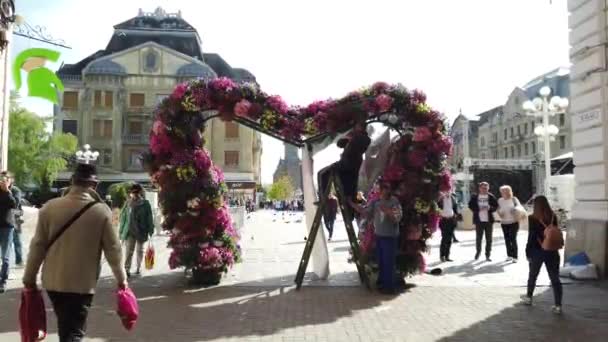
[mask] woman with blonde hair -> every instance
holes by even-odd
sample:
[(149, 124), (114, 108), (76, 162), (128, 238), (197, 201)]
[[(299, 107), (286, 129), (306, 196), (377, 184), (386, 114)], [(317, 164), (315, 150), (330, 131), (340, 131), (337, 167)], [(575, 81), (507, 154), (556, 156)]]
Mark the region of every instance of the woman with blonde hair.
[(508, 185), (504, 185), (500, 187), (501, 198), (498, 199), (498, 208), (497, 212), (501, 219), (501, 225), (503, 232), (507, 255), (507, 261), (516, 262), (518, 261), (518, 254), (517, 235), (519, 228), (519, 220), (518, 211), (522, 206), (518, 199), (513, 194), (512, 188)]

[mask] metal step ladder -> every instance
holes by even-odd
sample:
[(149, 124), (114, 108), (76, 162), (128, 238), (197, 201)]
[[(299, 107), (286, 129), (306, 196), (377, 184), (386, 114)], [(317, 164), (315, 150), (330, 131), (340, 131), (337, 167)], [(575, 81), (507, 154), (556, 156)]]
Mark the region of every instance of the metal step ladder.
[(349, 241), (353, 259), (358, 271), (361, 282), (366, 285), (367, 288), (371, 290), (369, 279), (364, 266), (361, 261), (360, 255), (359, 244), (357, 240), (357, 236), (353, 227), (351, 214), (351, 210), (347, 209), (349, 205), (344, 195), (343, 186), (335, 171), (332, 171), (328, 185), (320, 199), (303, 253), (296, 276), (295, 281), (298, 291), (301, 287), (305, 276), (307, 266), (311, 256), (316, 237), (321, 226), (321, 220), (327, 204), (327, 199), (329, 195), (332, 183), (333, 184), (343, 218)]

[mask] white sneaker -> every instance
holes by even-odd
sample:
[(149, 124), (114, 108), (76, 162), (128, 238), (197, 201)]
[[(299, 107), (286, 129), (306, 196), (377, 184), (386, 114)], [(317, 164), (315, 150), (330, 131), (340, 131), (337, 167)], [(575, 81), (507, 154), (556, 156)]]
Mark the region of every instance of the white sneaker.
[(511, 262), (513, 259), (514, 258), (508, 257), (506, 260), (506, 262)]
[(552, 309), (551, 309), (553, 313), (557, 315), (561, 315), (562, 313), (562, 307), (560, 306), (552, 306)]
[(520, 297), (522, 301), (522, 304), (529, 306), (533, 305), (532, 304), (532, 298), (527, 296), (528, 295), (523, 295)]

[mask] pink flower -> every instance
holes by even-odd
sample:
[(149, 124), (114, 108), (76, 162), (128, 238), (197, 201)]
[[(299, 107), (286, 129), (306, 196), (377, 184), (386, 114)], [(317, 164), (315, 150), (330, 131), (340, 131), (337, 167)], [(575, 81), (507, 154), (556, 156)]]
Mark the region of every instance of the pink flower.
[(425, 126), (421, 127), (418, 127), (415, 132), (413, 139), (413, 141), (418, 142), (425, 142), (431, 139), (432, 138), (432, 134), (429, 128)]
[(412, 92), (411, 97), (412, 104), (416, 105), (418, 104), (422, 104), (426, 102), (426, 95), (425, 93), (417, 89)]
[(452, 143), (452, 139), (448, 136), (442, 136), (441, 138), (437, 139), (434, 140), (430, 148), (430, 152), (437, 154), (444, 153), (447, 155), (451, 155), (452, 151), (453, 144)]
[(205, 248), (200, 251), (199, 258), (198, 262), (203, 269), (216, 269), (222, 267), (222, 257), (218, 248), (212, 246), (208, 246), (210, 247)]
[(194, 162), (196, 166), (196, 168), (200, 171), (207, 171), (211, 165), (211, 160), (209, 156), (205, 150), (201, 149), (197, 149), (194, 153)]
[(174, 90), (171, 96), (173, 99), (180, 100), (183, 98), (188, 89), (188, 87), (187, 83), (182, 83), (178, 85), (177, 85)]
[(449, 171), (444, 171), (441, 175), (440, 177), (439, 188), (441, 192), (450, 192), (452, 187), (452, 180), (451, 175)]
[(235, 104), (234, 108), (234, 112), (237, 116), (246, 117), (251, 107), (251, 103), (247, 100), (243, 99)]
[(157, 155), (170, 153), (172, 149), (172, 143), (168, 135), (164, 132), (158, 134), (152, 134), (150, 138), (150, 148), (153, 154)]
[(281, 114), (286, 114), (289, 108), (288, 106), (279, 95), (275, 95), (267, 98), (266, 102), (273, 110)]
[(180, 266), (181, 265), (181, 261), (179, 257), (179, 254), (174, 250), (173, 250), (170, 255), (169, 262), (170, 269), (174, 269)]
[(388, 111), (391, 107), (393, 102), (393, 98), (391, 96), (384, 94), (379, 94), (375, 99), (375, 103), (378, 108), (380, 112), (384, 112)]
[(381, 93), (387, 91), (390, 86), (388, 83), (384, 82), (377, 82), (372, 85), (372, 90), (376, 92), (377, 93)]
[(403, 168), (399, 165), (390, 165), (385, 169), (383, 177), (384, 180), (390, 182), (394, 181), (398, 181), (402, 179), (403, 172)]
[(415, 150), (408, 153), (408, 161), (412, 167), (417, 168), (421, 168), (425, 166), (427, 157), (425, 151), (421, 150)]
[(440, 218), (440, 216), (438, 215), (431, 214), (428, 219), (428, 227), (431, 232), (431, 233), (435, 233), (439, 226)]
[(152, 130), (154, 134), (159, 134), (164, 133), (165, 127), (165, 125), (160, 120), (156, 120), (153, 125), (153, 126)]
[(224, 92), (230, 91), (238, 86), (237, 85), (236, 83), (230, 79), (226, 77), (221, 77), (211, 80), (209, 83), (210, 87), (218, 91), (226, 91)]

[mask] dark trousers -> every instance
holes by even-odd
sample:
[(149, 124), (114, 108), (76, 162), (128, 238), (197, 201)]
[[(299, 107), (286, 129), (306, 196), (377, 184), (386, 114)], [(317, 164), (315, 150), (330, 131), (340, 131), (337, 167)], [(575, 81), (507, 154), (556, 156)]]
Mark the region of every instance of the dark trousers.
[(57, 319), (60, 342), (78, 342), (83, 340), (86, 332), (86, 324), (88, 313), (92, 303), (93, 298), (93, 294), (81, 294), (51, 291), (47, 291), (49, 297), (52, 303)]
[[(342, 184), (345, 198), (354, 201), (356, 195), (358, 183), (358, 170), (355, 172), (344, 168), (340, 162), (336, 162), (320, 170), (317, 175), (318, 195), (319, 199), (323, 198), (325, 191), (329, 185), (330, 177), (333, 171), (338, 176)], [(350, 223), (354, 218), (354, 211), (348, 203), (344, 203), (344, 208), (347, 212), (347, 214), (350, 218)], [(346, 217), (344, 217), (345, 221)]]
[(391, 291), (395, 289), (395, 272), (396, 264), (397, 242), (398, 241), (397, 237), (385, 237), (376, 235), (376, 250), (379, 268), (379, 285), (385, 290)]
[(453, 241), (454, 235), (454, 231), (457, 225), (457, 222), (455, 218), (442, 218), (440, 222), (441, 236), (440, 257), (445, 258), (449, 258), (450, 250)]
[(550, 251), (539, 250), (531, 252), (529, 267), (529, 275), (527, 287), (527, 296), (532, 298), (536, 283), (537, 277), (544, 262), (550, 279), (554, 296), (555, 305), (561, 306), (563, 293), (562, 292), (562, 285), (559, 276), (560, 255), (558, 251)]
[(333, 219), (329, 218), (324, 218), (325, 226), (327, 229), (329, 234), (329, 238), (331, 239), (333, 235), (335, 216)]
[(518, 258), (518, 254), (517, 235), (519, 228), (519, 222), (509, 224), (501, 224), (502, 228), (506, 247), (507, 256), (516, 259)]
[(485, 232), (486, 245), (485, 248), (485, 255), (489, 258), (491, 254), (492, 244), (492, 234), (493, 230), (492, 223), (488, 222), (478, 222), (476, 225), (476, 259), (481, 253), (481, 249), (482, 239)]

